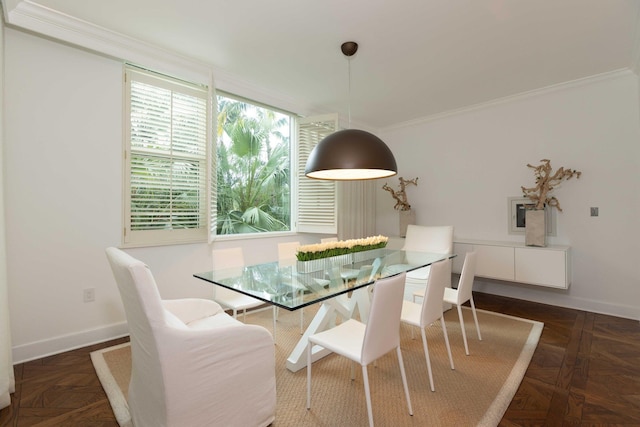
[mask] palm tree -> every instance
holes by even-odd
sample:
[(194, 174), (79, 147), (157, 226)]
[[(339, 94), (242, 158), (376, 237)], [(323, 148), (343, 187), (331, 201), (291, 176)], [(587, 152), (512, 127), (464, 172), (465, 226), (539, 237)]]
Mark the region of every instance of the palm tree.
[(219, 96), (217, 167), (217, 234), (233, 234), (290, 230), (290, 184), (289, 138), (279, 130), (288, 124), (288, 118), (269, 110)]

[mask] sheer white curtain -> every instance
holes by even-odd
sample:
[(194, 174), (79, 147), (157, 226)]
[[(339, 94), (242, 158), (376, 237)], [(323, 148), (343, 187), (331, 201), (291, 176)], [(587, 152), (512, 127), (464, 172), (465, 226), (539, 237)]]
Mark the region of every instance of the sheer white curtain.
[[(11, 334), (9, 320), (8, 287), (6, 271), (6, 256), (5, 235), (3, 178), (3, 173), (4, 165), (2, 156), (4, 128), (3, 102), (0, 102), (0, 409), (10, 405), (11, 401), (10, 394), (14, 392), (15, 388), (15, 383), (12, 359), (12, 355)], [(3, 93), (4, 81), (4, 24), (0, 17), (0, 93)]]
[(339, 182), (338, 187), (338, 196), (339, 200), (338, 207), (338, 236), (340, 240), (348, 239), (369, 237), (375, 234), (375, 202), (376, 186), (377, 180), (367, 180), (365, 181), (347, 181)]

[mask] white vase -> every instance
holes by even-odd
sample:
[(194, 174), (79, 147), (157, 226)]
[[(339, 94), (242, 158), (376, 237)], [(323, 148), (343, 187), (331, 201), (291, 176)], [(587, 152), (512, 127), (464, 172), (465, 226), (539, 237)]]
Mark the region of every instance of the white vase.
[(530, 209), (525, 211), (525, 245), (530, 246), (546, 247), (546, 213), (544, 209)]
[(350, 264), (352, 259), (352, 254), (344, 254), (342, 255), (334, 256), (332, 257), (322, 258), (306, 261), (297, 261), (297, 272), (303, 274), (315, 272), (320, 271), (329, 271), (331, 267), (334, 263), (341, 266), (345, 265)]
[(399, 216), (400, 234), (399, 232), (400, 237), (406, 237), (406, 232), (408, 224), (415, 224), (415, 211), (410, 209), (405, 211), (399, 211)]

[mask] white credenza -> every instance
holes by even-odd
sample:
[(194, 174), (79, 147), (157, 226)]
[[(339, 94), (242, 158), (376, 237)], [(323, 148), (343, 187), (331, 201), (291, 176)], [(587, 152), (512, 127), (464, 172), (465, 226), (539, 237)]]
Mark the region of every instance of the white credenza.
[(545, 247), (536, 247), (526, 246), (522, 243), (493, 241), (456, 239), (454, 243), (454, 251), (457, 255), (453, 263), (453, 272), (460, 273), (466, 252), (473, 251), (477, 253), (477, 263), (476, 276), (494, 279), (563, 289), (567, 289), (571, 282), (571, 274), (570, 267), (571, 263), (569, 246), (552, 245)]

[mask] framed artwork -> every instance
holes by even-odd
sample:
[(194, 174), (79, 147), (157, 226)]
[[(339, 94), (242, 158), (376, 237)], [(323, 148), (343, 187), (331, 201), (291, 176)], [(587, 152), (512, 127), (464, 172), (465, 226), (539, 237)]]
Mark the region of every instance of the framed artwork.
[[(534, 203), (530, 199), (522, 197), (508, 197), (509, 221), (509, 234), (525, 234), (525, 212), (526, 210), (534, 207)], [(547, 228), (546, 233), (549, 236), (556, 236), (556, 232), (555, 209), (546, 209), (546, 224)]]

